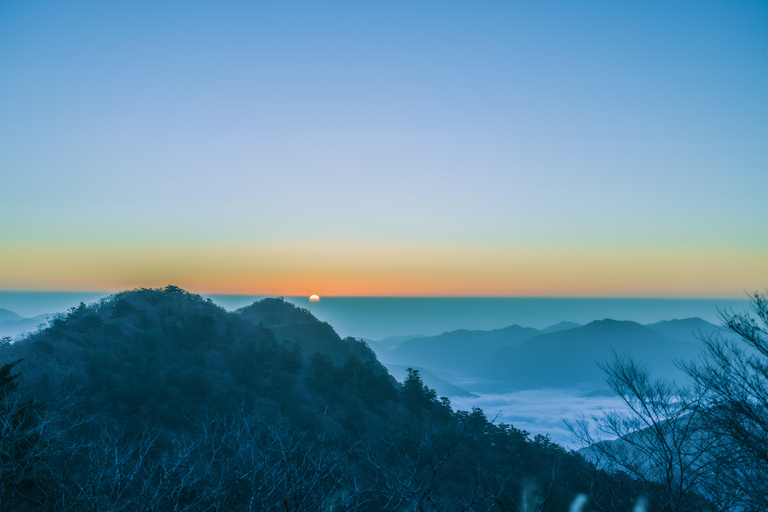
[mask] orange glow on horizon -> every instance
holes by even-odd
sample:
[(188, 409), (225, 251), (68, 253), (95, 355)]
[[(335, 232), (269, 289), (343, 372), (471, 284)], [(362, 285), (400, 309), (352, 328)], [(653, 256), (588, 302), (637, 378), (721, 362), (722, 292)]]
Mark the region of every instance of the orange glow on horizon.
[(481, 297), (743, 297), (744, 291), (763, 290), (768, 282), (768, 251), (630, 250), (575, 248), (560, 251), (538, 248), (439, 246), (377, 246), (289, 244), (271, 246), (193, 247), (51, 247), (21, 246), (6, 248), (0, 254), (0, 290), (99, 290), (112, 292), (140, 287), (161, 287), (172, 283), (194, 293), (278, 296), (346, 296)]

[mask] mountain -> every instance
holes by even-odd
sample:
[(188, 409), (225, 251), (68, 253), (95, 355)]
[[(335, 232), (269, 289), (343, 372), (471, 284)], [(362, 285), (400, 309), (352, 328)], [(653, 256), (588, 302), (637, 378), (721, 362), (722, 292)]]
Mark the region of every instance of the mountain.
[(0, 474), (4, 480), (0, 495), (3, 510), (175, 510), (191, 512), (210, 510), (292, 510), (324, 510), (391, 511), (411, 509), (467, 510), (466, 504), (486, 510), (517, 510), (520, 495), (541, 510), (566, 510), (576, 494), (594, 492), (594, 508), (611, 510), (601, 497), (608, 494), (616, 510), (627, 510), (636, 496), (625, 480), (605, 474), (596, 484), (584, 460), (555, 444), (546, 436), (533, 436), (510, 425), (492, 423), (481, 410), (455, 411), (412, 370), (399, 385), (362, 341), (340, 338), (331, 327), (306, 311), (280, 299), (265, 299), (232, 313), (199, 296), (170, 285), (162, 289), (141, 289), (118, 293), (90, 305), (83, 304), (51, 319), (47, 327), (11, 344), (0, 344)]
[(546, 333), (557, 332), (572, 329), (578, 327), (582, 327), (582, 324), (572, 322), (562, 321), (543, 330), (542, 333)]
[[(107, 410), (113, 419), (127, 426), (139, 427), (151, 418), (153, 423), (162, 430), (176, 430), (186, 423), (185, 416), (205, 410), (218, 411), (233, 407), (239, 403), (269, 397), (274, 411), (289, 410), (302, 393), (297, 380), (318, 369), (319, 380), (343, 379), (349, 371), (356, 375), (356, 392), (345, 391), (347, 400), (383, 400), (397, 391), (396, 383), (366, 345), (351, 338), (341, 339), (329, 325), (316, 319), (305, 310), (278, 299), (265, 299), (235, 313), (230, 313), (209, 301), (173, 286), (161, 290), (145, 289), (119, 293), (90, 306), (83, 304), (64, 315), (55, 315), (46, 328), (12, 344), (5, 353), (5, 361), (24, 359), (23, 365), (29, 392), (54, 398), (72, 386), (77, 390), (80, 407), (85, 415)], [(307, 405), (299, 410), (310, 416), (319, 414)], [(54, 383), (53, 375), (66, 380), (66, 386)]]
[(361, 338), (361, 340), (368, 344), (368, 345), (379, 358), (381, 358), (381, 355), (386, 353), (389, 349), (377, 341), (366, 338)]
[(404, 342), (412, 339), (426, 337), (423, 335), (415, 334), (413, 335), (404, 335), (390, 336), (380, 340), (378, 340), (378, 343), (389, 350), (393, 349), (399, 345)]
[(383, 356), (382, 360), (387, 363), (403, 365), (412, 365), (459, 374), (463, 374), (486, 362), (494, 354), (504, 347), (516, 346), (541, 333), (535, 329), (515, 325), (500, 329), (488, 331), (476, 330), (457, 330), (430, 337), (423, 337), (407, 340)]
[[(418, 371), (425, 385), (432, 389), (434, 389), (438, 396), (443, 397), (475, 397), (478, 396), (457, 386), (446, 380), (439, 377), (427, 369), (419, 367), (413, 367), (413, 369)], [(407, 366), (396, 365), (390, 364), (386, 364), (386, 366), (392, 376), (399, 382), (404, 382), (408, 375)]]
[(692, 359), (699, 350), (695, 345), (678, 341), (636, 322), (606, 319), (568, 330), (537, 335), (518, 347), (507, 347), (495, 354), (490, 362), (471, 374), (475, 377), (500, 382), (515, 389), (553, 387), (600, 386), (604, 384), (604, 375), (597, 365), (611, 357), (611, 351), (630, 354), (637, 359), (647, 363), (656, 376), (671, 378), (680, 377), (681, 373), (674, 365), (674, 359)]
[(55, 314), (46, 314), (28, 318), (23, 318), (16, 320), (11, 320), (0, 322), (0, 337), (8, 336), (12, 337), (16, 337), (25, 333), (30, 333), (35, 331), (41, 326), (45, 326), (49, 320)]
[(0, 308), (0, 323), (8, 321), (12, 321), (24, 319), (21, 316), (9, 310)]
[(716, 336), (721, 333), (725, 332), (722, 328), (708, 322), (698, 317), (683, 319), (677, 319), (650, 324), (646, 324), (647, 327), (676, 340), (684, 342), (695, 343), (701, 343), (702, 338), (706, 338), (712, 336)]
[(295, 306), (280, 298), (267, 298), (255, 302), (248, 306), (239, 309), (234, 312), (245, 320), (262, 328), (269, 329), (278, 340), (297, 344), (300, 351), (306, 354), (321, 352), (329, 356), (335, 364), (344, 364), (351, 356), (356, 355), (364, 361), (375, 361), (376, 357), (373, 351), (364, 343), (351, 338), (342, 339), (328, 323), (319, 321), (309, 310)]

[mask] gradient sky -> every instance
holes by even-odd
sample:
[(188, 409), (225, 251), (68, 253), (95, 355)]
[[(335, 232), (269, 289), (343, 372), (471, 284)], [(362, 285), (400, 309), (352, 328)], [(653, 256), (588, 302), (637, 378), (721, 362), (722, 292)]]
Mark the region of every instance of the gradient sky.
[(707, 1), (295, 2), (3, 1), (0, 11), (0, 290), (115, 290), (172, 283), (197, 292), (277, 295), (734, 296), (768, 285), (768, 2)]

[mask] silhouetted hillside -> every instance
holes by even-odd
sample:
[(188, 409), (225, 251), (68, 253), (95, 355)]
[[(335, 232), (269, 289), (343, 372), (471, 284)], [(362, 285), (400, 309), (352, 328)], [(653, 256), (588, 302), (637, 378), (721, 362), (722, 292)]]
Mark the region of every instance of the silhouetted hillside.
[(299, 344), (300, 351), (306, 354), (311, 354), (318, 352), (328, 355), (335, 364), (344, 364), (351, 356), (356, 355), (364, 361), (376, 361), (376, 357), (373, 351), (365, 344), (352, 338), (341, 339), (335, 331), (328, 323), (319, 321), (308, 310), (298, 307), (279, 298), (269, 298), (254, 302), (249, 306), (238, 309), (235, 313), (251, 323), (270, 330), (278, 340)]
[(367, 338), (361, 338), (361, 341), (364, 341), (371, 349), (376, 354), (379, 359), (381, 359), (381, 354), (384, 354), (390, 350), (385, 347), (378, 342)]
[[(419, 367), (411, 367), (418, 371), (425, 385), (435, 390), (438, 397), (475, 397), (476, 395), (455, 385), (448, 381), (439, 377), (427, 369)], [(396, 380), (401, 381), (406, 380), (408, 373), (408, 367), (400, 365), (385, 364), (390, 373)]]
[[(367, 511), (419, 509), (500, 511), (517, 509), (521, 495), (541, 511), (564, 511), (578, 493), (588, 493), (598, 509), (626, 510), (637, 495), (628, 476), (603, 472), (543, 437), (489, 422), (482, 411), (456, 412), (411, 369), (399, 386), (363, 342), (339, 338), (332, 328), (302, 309), (279, 299), (262, 300), (234, 313), (176, 287), (125, 291), (54, 317), (47, 328), (13, 344), (0, 345), (0, 391), (0, 510), (151, 510), (160, 511), (251, 510), (254, 503), (265, 510), (348, 510)], [(509, 333), (529, 332), (516, 326)]]
[[(361, 367), (372, 382), (380, 379), (385, 394), (393, 392), (390, 378), (365, 344), (351, 339), (341, 340), (330, 327), (293, 305), (280, 300), (261, 301), (252, 305), (246, 314), (229, 313), (213, 303), (174, 287), (161, 290), (137, 290), (116, 294), (93, 305), (74, 308), (67, 314), (54, 317), (48, 328), (13, 345), (9, 351), (13, 358), (25, 358), (28, 387), (40, 396), (60, 393), (48, 374), (64, 374), (69, 385), (77, 389), (81, 407), (92, 413), (105, 410), (119, 422), (138, 425), (151, 416), (158, 426), (176, 428), (186, 424), (185, 416), (206, 409), (223, 410), (243, 402), (270, 397), (276, 409), (302, 415), (301, 408), (292, 408), (302, 392), (300, 378), (304, 360), (316, 352), (332, 366), (343, 368), (348, 361)], [(274, 331), (263, 326), (276, 318), (283, 320)], [(265, 319), (257, 324), (248, 320), (250, 316)], [(374, 394), (376, 389), (366, 389), (365, 393)], [(300, 323), (287, 323), (294, 318)]]

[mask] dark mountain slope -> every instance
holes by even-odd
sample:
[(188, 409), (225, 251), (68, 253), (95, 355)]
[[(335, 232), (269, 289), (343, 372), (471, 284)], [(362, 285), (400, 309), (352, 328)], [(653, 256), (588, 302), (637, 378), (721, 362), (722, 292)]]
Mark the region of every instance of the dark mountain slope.
[[(421, 377), (425, 385), (435, 390), (438, 397), (475, 397), (478, 396), (465, 390), (457, 386), (446, 380), (439, 377), (428, 370), (420, 367), (413, 367), (412, 369), (418, 370)], [(397, 380), (401, 382), (407, 378), (408, 372), (408, 367), (400, 365), (387, 364), (386, 366), (392, 376)]]
[(584, 326), (564, 331), (542, 334), (531, 339), (519, 347), (509, 347), (498, 352), (489, 363), (472, 374), (476, 377), (505, 382), (515, 388), (566, 387), (586, 385), (599, 386), (604, 383), (604, 376), (597, 364), (610, 358), (612, 350), (621, 353), (628, 353), (638, 359), (647, 363), (658, 377), (675, 377), (681, 375), (673, 364), (673, 359), (691, 359), (699, 349), (691, 344), (681, 343), (638, 323), (606, 319), (592, 322)]
[[(28, 388), (38, 396), (50, 396), (65, 392), (49, 375), (59, 375), (66, 380), (69, 389), (76, 389), (81, 409), (90, 413), (105, 411), (116, 421), (138, 427), (150, 417), (156, 425), (173, 430), (187, 424), (186, 417), (205, 410), (224, 411), (244, 401), (267, 400), (270, 408), (293, 416), (304, 415), (313, 423), (313, 402), (300, 398), (308, 393), (303, 380), (313, 368), (311, 357), (316, 353), (318, 363), (328, 366), (327, 379), (343, 378), (334, 372), (357, 371), (370, 388), (358, 391), (375, 400), (395, 393), (394, 381), (365, 344), (351, 339), (341, 340), (332, 328), (291, 304), (278, 300), (255, 303), (248, 312), (255, 317), (264, 319), (258, 325), (248, 319), (249, 315), (229, 313), (212, 302), (174, 287), (159, 290), (145, 289), (119, 293), (90, 306), (82, 305), (54, 318), (48, 328), (12, 345), (9, 351), (12, 358), (23, 358)], [(277, 327), (278, 334), (263, 325), (277, 319), (289, 319)], [(292, 317), (300, 321), (290, 330)], [(343, 390), (348, 383), (338, 382)]]
[(248, 306), (238, 309), (235, 313), (250, 323), (270, 330), (278, 340), (285, 341), (289, 343), (296, 343), (304, 354), (312, 354), (316, 352), (321, 352), (329, 356), (335, 365), (343, 365), (349, 357), (356, 355), (364, 361), (376, 361), (376, 356), (366, 345), (352, 338), (341, 339), (335, 331), (328, 323), (319, 321), (308, 310), (298, 307), (279, 298), (268, 298), (255, 302)]
[(371, 349), (377, 356), (380, 360), (380, 354), (385, 354), (389, 349), (382, 345), (378, 342), (367, 338), (361, 338), (360, 341), (364, 341)]
[[(171, 286), (161, 289), (142, 289), (119, 293), (88, 306), (82, 305), (52, 319), (49, 327), (13, 344), (0, 344), (0, 475), (0, 510), (140, 510), (201, 512), (212, 510), (292, 510), (299, 511), (468, 510), (467, 505), (490, 512), (516, 509), (521, 495), (542, 512), (565, 510), (578, 493), (591, 493), (595, 509), (628, 510), (637, 494), (626, 476), (600, 472), (541, 435), (534, 438), (512, 426), (492, 424), (481, 411), (455, 412), (411, 370), (401, 386), (380, 366), (364, 343), (339, 339), (327, 325), (285, 301), (263, 301), (233, 314), (198, 296)], [(342, 363), (334, 363), (346, 352), (350, 356)], [(602, 499), (610, 488), (610, 502)], [(312, 354), (302, 347), (320, 349)]]
[(384, 355), (384, 360), (388, 363), (403, 365), (414, 365), (459, 374), (463, 374), (486, 362), (494, 354), (502, 348), (519, 345), (540, 333), (535, 329), (514, 325), (501, 329), (488, 331), (474, 330), (460, 330), (447, 332), (437, 336), (423, 337), (407, 340)]

